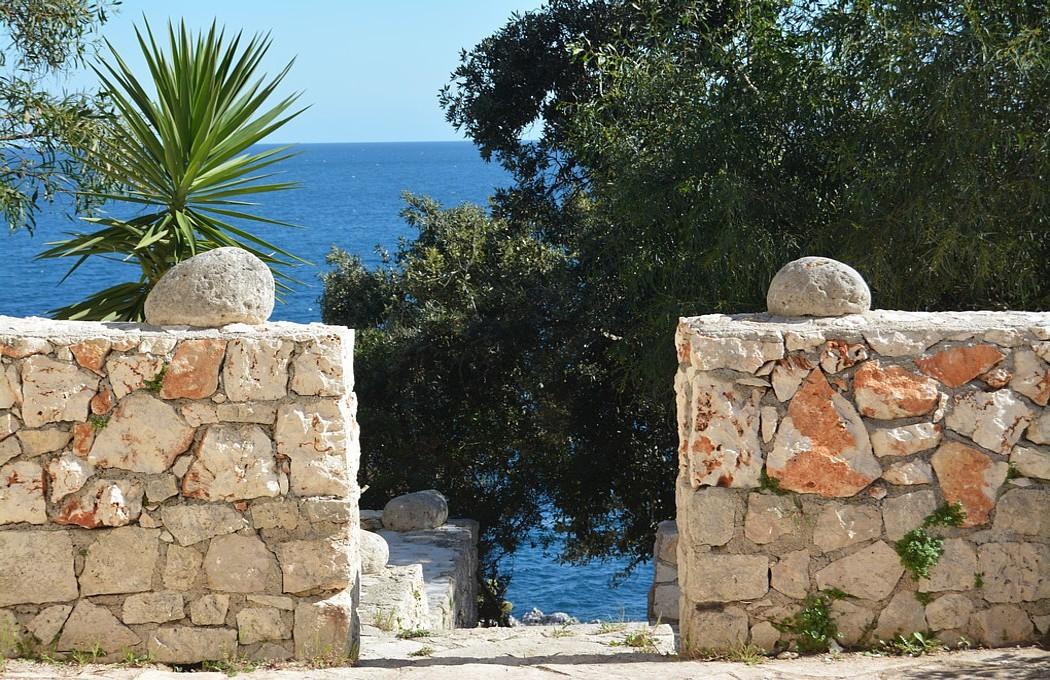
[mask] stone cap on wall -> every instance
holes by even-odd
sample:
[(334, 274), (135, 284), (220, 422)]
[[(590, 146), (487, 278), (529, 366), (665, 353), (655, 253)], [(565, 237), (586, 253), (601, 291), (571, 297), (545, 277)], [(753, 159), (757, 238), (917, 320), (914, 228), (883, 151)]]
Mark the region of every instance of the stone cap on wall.
[(291, 322), (269, 322), (257, 325), (231, 324), (218, 328), (199, 328), (187, 326), (154, 326), (142, 323), (53, 320), (39, 317), (12, 317), (0, 315), (0, 342), (6, 338), (38, 338), (61, 342), (67, 340), (71, 343), (86, 339), (99, 338), (126, 341), (131, 336), (167, 338), (176, 340), (187, 339), (248, 336), (256, 338), (277, 337), (294, 340), (307, 340), (319, 337), (335, 335), (352, 337), (354, 330), (344, 327), (317, 323), (303, 324)]

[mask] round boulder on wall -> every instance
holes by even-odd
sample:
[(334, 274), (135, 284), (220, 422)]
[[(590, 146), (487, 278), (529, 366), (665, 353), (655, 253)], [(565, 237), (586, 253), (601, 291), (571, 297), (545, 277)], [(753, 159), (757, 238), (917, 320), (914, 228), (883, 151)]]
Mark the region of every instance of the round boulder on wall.
[(382, 522), (384, 529), (395, 531), (402, 531), (424, 530), (436, 528), (444, 524), (448, 517), (448, 507), (446, 498), (439, 491), (431, 489), (402, 495), (395, 498), (388, 502), (384, 508)]
[(381, 572), (386, 567), (389, 560), (389, 547), (386, 540), (379, 534), (364, 530), (359, 530), (361, 557), (361, 568), (363, 574), (373, 574)]
[(148, 296), (145, 305), (146, 322), (153, 325), (185, 325), (197, 327), (219, 327), (234, 323), (261, 324), (266, 322), (273, 310), (275, 302), (275, 282), (269, 267), (256, 256), (241, 248), (224, 247), (202, 253), (177, 264), (158, 281)]
[(858, 272), (846, 264), (825, 257), (804, 257), (785, 264), (774, 276), (767, 291), (767, 308), (770, 313), (779, 316), (805, 316), (826, 317), (869, 312), (871, 305), (871, 295), (867, 284)]

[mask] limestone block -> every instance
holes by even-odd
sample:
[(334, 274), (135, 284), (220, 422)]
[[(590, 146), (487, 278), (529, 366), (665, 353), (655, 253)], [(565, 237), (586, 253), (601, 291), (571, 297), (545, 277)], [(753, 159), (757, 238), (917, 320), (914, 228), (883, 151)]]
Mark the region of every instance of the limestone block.
[(1010, 462), (1020, 474), (1026, 477), (1050, 480), (1050, 453), (1020, 446), (1016, 446), (1010, 455)]
[(184, 547), (214, 537), (235, 532), (246, 526), (245, 518), (228, 505), (220, 504), (211, 505), (167, 505), (161, 507), (161, 515), (165, 528), (171, 532), (177, 542)]
[(217, 408), (214, 404), (199, 402), (190, 402), (179, 407), (179, 412), (188, 425), (195, 428), (201, 425), (219, 422), (220, 418), (217, 412)]
[(163, 573), (164, 586), (170, 590), (190, 590), (197, 578), (204, 557), (195, 549), (173, 544), (167, 547), (166, 558)]
[(295, 600), (291, 597), (257, 594), (249, 594), (245, 596), (248, 602), (287, 611), (294, 611), (295, 607)]
[(856, 597), (873, 600), (880, 600), (888, 596), (893, 591), (904, 571), (895, 550), (880, 540), (849, 555), (834, 561), (816, 573), (818, 589), (836, 588)]
[(299, 520), (298, 502), (293, 499), (280, 499), (272, 501), (254, 503), (251, 508), (252, 521), (256, 529), (269, 529), (278, 528), (288, 530), (294, 530), (298, 526)]
[(972, 616), (971, 621), (971, 626), (980, 643), (992, 647), (1008, 646), (1031, 640), (1033, 632), (1033, 625), (1026, 612), (1017, 605), (1006, 604), (993, 606)]
[(937, 383), (932, 379), (912, 373), (898, 366), (882, 367), (876, 359), (862, 364), (854, 374), (854, 388), (855, 400), (862, 415), (883, 420), (919, 416), (929, 413), (937, 406), (940, 396)]
[(808, 316), (827, 317), (862, 313), (869, 310), (871, 302), (870, 290), (861, 275), (853, 268), (843, 263), (825, 257), (804, 257), (785, 264), (774, 276), (767, 291), (767, 307), (770, 313), (779, 316)]
[(187, 325), (199, 327), (219, 327), (235, 323), (264, 324), (272, 312), (275, 301), (275, 283), (272, 273), (264, 262), (246, 250), (235, 247), (221, 247), (198, 254), (177, 264), (165, 273), (148, 294), (144, 308), (146, 320), (153, 325)]
[(709, 485), (713, 486), (753, 488), (758, 486), (763, 457), (759, 440), (759, 414), (758, 403), (765, 390), (742, 387), (709, 373), (697, 373), (691, 380), (692, 405), (691, 414), (691, 429), (686, 445), (685, 459), (688, 463), (689, 478), (693, 486)]
[(650, 591), (649, 614), (649, 622), (673, 623), (679, 621), (679, 605), (681, 594), (679, 585), (677, 581), (668, 583), (654, 583)]
[(48, 465), (48, 476), (50, 480), (51, 502), (56, 502), (68, 495), (81, 489), (94, 472), (94, 466), (85, 460), (72, 454), (67, 453), (51, 460)]
[[(1038, 444), (1050, 444), (1050, 409), (1045, 409), (1033, 420), (1026, 433), (1027, 439)], [(2, 430), (0, 430), (0, 436), (2, 436)]]
[(687, 599), (692, 603), (713, 602), (728, 602), (761, 598), (769, 591), (769, 558), (764, 555), (748, 555), (704, 553), (693, 555), (687, 565), (679, 564), (681, 583)]
[(1033, 601), (1050, 597), (1050, 545), (1031, 543), (988, 543), (978, 547), (978, 571), (983, 574), (984, 584), (980, 592), (987, 601), (998, 603)]
[(780, 639), (780, 633), (769, 621), (760, 621), (751, 627), (750, 640), (750, 644), (767, 653), (773, 652)]
[(184, 339), (176, 345), (175, 352), (163, 379), (160, 396), (165, 399), (203, 399), (211, 396), (218, 387), (219, 372), (225, 352), (226, 341), (217, 338)]
[(0, 525), (25, 522), (32, 524), (43, 524), (47, 523), (45, 491), (45, 481), (43, 468), (35, 462), (23, 461), (16, 461), (0, 467)]
[(178, 494), (179, 491), (177, 479), (173, 474), (164, 474), (150, 478), (146, 481), (145, 488), (145, 493), (146, 497), (150, 503), (159, 503)]
[(680, 479), (676, 485), (676, 503), (681, 521), (681, 541), (692, 550), (700, 550), (704, 546), (716, 546), (725, 545), (733, 538), (737, 522), (744, 517), (744, 497), (728, 489), (716, 487), (702, 487), (696, 490), (687, 482)]
[(912, 460), (892, 464), (884, 470), (883, 477), (888, 483), (900, 486), (931, 484), (934, 480), (933, 471), (929, 463), (922, 460)]
[(57, 644), (57, 649), (61, 651), (88, 651), (98, 648), (107, 652), (106, 659), (114, 659), (119, 656), (118, 652), (139, 645), (142, 640), (133, 631), (122, 624), (108, 609), (93, 604), (85, 599), (81, 599), (75, 605), (65, 624)]
[(878, 354), (889, 357), (914, 355), (920, 353), (930, 346), (937, 343), (941, 338), (935, 331), (911, 331), (880, 329), (864, 330), (863, 336), (868, 345)]
[(1034, 352), (1027, 350), (1020, 350), (1014, 353), (1014, 375), (1009, 384), (1011, 389), (1027, 397), (1040, 406), (1046, 406), (1050, 398), (1050, 368)]
[(119, 400), (137, 390), (143, 389), (147, 383), (155, 380), (161, 375), (165, 368), (164, 358), (147, 354), (125, 355), (111, 357), (106, 364), (106, 369), (114, 396)]
[(748, 508), (744, 525), (745, 536), (754, 543), (763, 544), (777, 541), (780, 537), (798, 532), (801, 526), (801, 514), (792, 497), (767, 494), (751, 493), (748, 497)]
[(193, 461), (182, 480), (182, 492), (184, 496), (210, 501), (230, 501), (275, 496), (280, 493), (276, 461), (274, 457), (273, 444), (263, 429), (256, 425), (219, 424), (207, 427), (196, 448)]
[(351, 449), (347, 429), (351, 415), (337, 402), (330, 399), (281, 405), (278, 411), (274, 434), (278, 453), (291, 459), (290, 484), (292, 492), (300, 496), (346, 496), (350, 491), (355, 471), (351, 466), (350, 453)]
[(877, 507), (866, 505), (836, 504), (826, 505), (817, 517), (814, 527), (813, 542), (824, 552), (831, 552), (855, 543), (867, 541), (880, 536), (882, 532), (882, 516)]
[(266, 402), (230, 402), (217, 405), (217, 419), (226, 422), (240, 422), (272, 425), (276, 418), (277, 407), (274, 403)]
[(851, 344), (841, 340), (829, 340), (820, 355), (820, 367), (828, 374), (838, 373), (857, 364), (868, 358), (867, 348), (863, 343), (857, 344)]
[(223, 382), (226, 394), (230, 401), (238, 402), (251, 401), (267, 401), (279, 399), (285, 396), (287, 392), (289, 362), (294, 346), (291, 342), (278, 339), (243, 338), (230, 341), (227, 347), (226, 358), (223, 370)]
[(88, 459), (91, 463), (100, 468), (113, 467), (142, 473), (155, 474), (165, 472), (172, 464), (177, 456), (188, 449), (193, 440), (194, 430), (178, 414), (172, 406), (144, 392), (139, 392), (129, 396), (116, 407), (106, 427), (97, 434)]
[(240, 644), (246, 645), (258, 642), (287, 639), (292, 638), (292, 628), (290, 618), (286, 623), (279, 609), (265, 607), (249, 607), (238, 612), (236, 617)]
[(771, 382), (776, 398), (782, 402), (789, 401), (797, 391), (803, 381), (809, 374), (813, 367), (812, 362), (802, 355), (790, 355), (782, 359), (775, 361), (771, 376)]
[(132, 593), (152, 590), (152, 578), (159, 555), (159, 530), (128, 526), (101, 532), (97, 540), (88, 548), (83, 571), (80, 576), (81, 596), (117, 593)]
[(296, 393), (303, 396), (340, 396), (352, 392), (352, 383), (343, 372), (343, 365), (351, 366), (352, 346), (345, 349), (348, 356), (344, 356), (344, 348), (339, 337), (327, 337), (323, 339), (307, 343), (292, 363), (291, 389)]
[(305, 659), (322, 657), (332, 660), (343, 659), (356, 660), (358, 625), (354, 612), (355, 607), (350, 592), (341, 592), (332, 597), (315, 602), (301, 602), (297, 605), (294, 616), (295, 657)]
[(55, 642), (58, 635), (73, 609), (71, 605), (53, 605), (42, 610), (26, 625), (26, 629), (33, 635), (40, 644), (48, 646)]
[(952, 400), (952, 407), (946, 418), (946, 423), (949, 428), (969, 438), (985, 448), (1004, 455), (1008, 455), (1032, 420), (1033, 415), (1031, 409), (1027, 406), (1009, 390), (1000, 390), (992, 393), (972, 391), (957, 394)]
[(383, 525), (387, 530), (400, 531), (410, 531), (424, 529), (432, 529), (444, 524), (448, 517), (448, 507), (446, 498), (437, 490), (431, 489), (401, 495), (390, 500), (385, 506), (383, 512)]
[[(4, 464), (21, 454), (21, 447), (17, 437), (9, 437), (5, 439), (0, 439), (0, 465)], [(0, 416), (1, 421), (4, 416)]]
[(4, 366), (0, 364), (0, 409), (9, 409), (21, 405), (22, 401), (22, 392), (20, 374), (17, 366), (13, 365)]
[[(431, 628), (428, 597), (420, 597), (426, 588), (423, 575), (423, 566), (418, 563), (401, 566), (392, 565), (380, 573), (362, 575), (359, 614), (362, 624), (376, 626), (394, 620), (401, 629)], [(675, 599), (674, 608), (676, 618), (678, 603)]]
[(235, 658), (237, 651), (237, 632), (231, 629), (221, 628), (197, 628), (188, 626), (161, 627), (151, 634), (147, 642), (147, 650), (156, 662), (174, 664), (192, 664), (210, 660), (223, 660)]
[(901, 635), (909, 636), (913, 633), (918, 632), (923, 633), (928, 629), (925, 614), (925, 608), (915, 597), (914, 593), (909, 591), (899, 591), (893, 597), (880, 614), (876, 628), (874, 632), (877, 639), (884, 640), (889, 640)]
[(690, 332), (687, 342), (688, 348), (684, 354), (689, 357), (691, 365), (698, 371), (709, 371), (721, 368), (729, 368), (747, 373), (756, 373), (766, 362), (781, 359), (784, 355), (784, 346), (782, 341), (776, 337), (754, 340), (731, 337), (712, 337)]
[(760, 408), (760, 432), (763, 443), (769, 443), (775, 435), (778, 425), (779, 419), (779, 415), (775, 407), (764, 406)]
[(160, 623), (182, 619), (184, 615), (183, 604), (183, 597), (181, 593), (160, 591), (131, 595), (124, 600), (121, 618), (125, 624)]
[(783, 555), (778, 562), (771, 567), (771, 586), (778, 591), (790, 597), (800, 599), (805, 598), (810, 591), (810, 582), (809, 575), (810, 555), (808, 550), (798, 550)]
[(1008, 471), (1007, 463), (993, 460), (987, 455), (958, 442), (950, 441), (941, 445), (931, 458), (945, 501), (949, 503), (960, 503), (967, 514), (961, 526), (972, 527), (987, 522), (996, 501), (998, 490), (1005, 481)]
[(35, 355), (23, 360), (21, 373), (22, 379), (23, 402), (22, 415), (25, 425), (30, 428), (37, 428), (52, 422), (83, 421), (87, 418), (89, 403), (98, 389), (99, 380), (96, 375), (68, 363), (59, 362), (45, 356)]
[(21, 423), (17, 417), (10, 413), (2, 413), (0, 416), (0, 440), (5, 440), (21, 428)]
[(973, 588), (975, 576), (979, 571), (976, 551), (968, 542), (960, 538), (946, 538), (943, 544), (944, 551), (937, 563), (929, 569), (929, 579), (920, 579), (918, 590), (924, 592), (935, 592), (952, 590), (957, 591), (969, 590)]
[(278, 545), (276, 551), (283, 576), (283, 590), (287, 593), (304, 593), (315, 589), (330, 590), (340, 590), (350, 586), (353, 578), (351, 571), (350, 547), (347, 541), (336, 538), (327, 538), (318, 540), (285, 542)]
[(831, 618), (836, 622), (837, 630), (836, 640), (845, 647), (854, 647), (861, 643), (871, 629), (876, 615), (871, 607), (858, 600), (839, 600), (832, 601), (830, 608)]
[(653, 554), (655, 558), (674, 565), (677, 561), (677, 554), (678, 532), (676, 520), (666, 520), (658, 523)]
[(16, 435), (21, 445), (23, 454), (27, 457), (34, 457), (42, 454), (59, 450), (63, 448), (70, 442), (71, 433), (67, 430), (52, 428), (34, 430), (26, 429), (19, 430)]
[(223, 593), (209, 593), (198, 598), (190, 604), (190, 617), (193, 624), (198, 625), (223, 625), (226, 619), (230, 600), (230, 595)]
[(345, 524), (351, 522), (355, 512), (357, 503), (349, 498), (336, 498), (315, 497), (302, 499), (300, 509), (306, 520), (311, 523), (327, 522), (339, 524)]
[(1006, 356), (994, 345), (980, 344), (979, 345), (955, 347), (941, 351), (929, 357), (916, 359), (915, 364), (924, 373), (938, 380), (945, 385), (952, 388), (958, 388), (986, 372)]
[(1046, 512), (1050, 505), (1050, 489), (1015, 489), (1006, 492), (999, 501), (993, 526), (995, 534), (1012, 533), (1045, 538), (1050, 538), (1050, 513)]
[(211, 590), (239, 593), (261, 592), (276, 588), (280, 575), (274, 556), (257, 536), (244, 536), (232, 534), (214, 538), (211, 542), (203, 564), (208, 585)]
[(722, 610), (692, 609), (686, 613), (681, 624), (681, 633), (686, 653), (692, 655), (715, 650), (727, 650), (738, 649), (747, 643), (749, 629), (747, 612), (740, 607), (730, 606)]
[(383, 530), (382, 519), (382, 510), (377, 510), (360, 509), (359, 513), (360, 524), (361, 528), (370, 531), (379, 531)]
[(962, 629), (967, 625), (974, 611), (973, 605), (969, 598), (960, 594), (949, 594), (940, 597), (926, 606), (925, 615), (927, 624), (931, 630), (938, 631), (952, 629)]
[(385, 539), (378, 534), (369, 531), (359, 530), (359, 540), (361, 560), (361, 573), (366, 574), (374, 574), (385, 568), (389, 559), (389, 547)]
[(66, 602), (78, 597), (78, 588), (74, 570), (73, 544), (67, 531), (2, 531), (0, 535), (0, 606), (29, 603)]
[(9, 357), (13, 359), (20, 359), (35, 354), (47, 354), (51, 352), (53, 348), (49, 342), (41, 338), (29, 337), (4, 337), (0, 339), (0, 356)]
[(141, 484), (132, 480), (101, 479), (87, 485), (81, 493), (62, 504), (54, 521), (58, 524), (75, 525), (88, 529), (93, 529), (101, 526), (114, 527), (125, 526), (138, 518), (142, 510), (143, 488)]
[(169, 355), (175, 348), (177, 342), (177, 338), (165, 335), (148, 335), (142, 338), (137, 347), (137, 352), (145, 354), (151, 354), (163, 356)]
[(102, 338), (95, 338), (82, 341), (68, 346), (78, 365), (99, 375), (103, 375), (103, 367), (105, 359), (111, 348), (112, 344), (109, 340)]
[(937, 508), (936, 498), (932, 490), (923, 490), (888, 498), (882, 501), (883, 510), (882, 512), (887, 539), (897, 541), (910, 531), (921, 526), (926, 517)]
[(879, 477), (883, 470), (872, 453), (869, 436), (862, 420), (851, 404), (831, 388), (821, 371), (815, 368), (788, 406), (788, 414), (781, 423), (767, 461), (767, 472), (785, 489), (802, 493), (811, 493), (832, 497), (852, 496)]

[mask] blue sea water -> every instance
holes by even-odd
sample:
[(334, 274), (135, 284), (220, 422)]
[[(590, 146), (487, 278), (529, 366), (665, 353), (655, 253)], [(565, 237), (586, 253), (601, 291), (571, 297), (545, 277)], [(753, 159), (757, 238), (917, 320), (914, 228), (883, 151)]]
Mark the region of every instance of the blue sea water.
[[(277, 306), (273, 319), (301, 322), (320, 321), (319, 297), (325, 256), (333, 244), (362, 257), (367, 264), (377, 264), (376, 245), (393, 251), (400, 237), (412, 237), (411, 229), (399, 218), (403, 191), (429, 195), (447, 206), (467, 202), (485, 203), (494, 188), (508, 182), (507, 174), (497, 165), (484, 162), (470, 142), (423, 142), (415, 143), (331, 144), (297, 144), (298, 155), (282, 164), (283, 179), (301, 182), (299, 190), (261, 196), (259, 214), (303, 226), (296, 230), (264, 225), (251, 226), (258, 235), (312, 262), (292, 272), (302, 283)], [(116, 261), (88, 262), (60, 285), (69, 263), (60, 261), (34, 261), (35, 254), (69, 230), (80, 228), (68, 215), (68, 207), (58, 203), (41, 214), (34, 234), (23, 231), (1, 236), (0, 281), (0, 316), (46, 316), (49, 310), (80, 300), (85, 294), (137, 277), (137, 267)], [(565, 611), (583, 620), (613, 618), (644, 619), (651, 565), (643, 565), (617, 588), (610, 587), (610, 577), (624, 567), (620, 559), (579, 566), (562, 566), (540, 549), (526, 544), (511, 560), (514, 575), (508, 595), (517, 617), (534, 607), (546, 612)]]

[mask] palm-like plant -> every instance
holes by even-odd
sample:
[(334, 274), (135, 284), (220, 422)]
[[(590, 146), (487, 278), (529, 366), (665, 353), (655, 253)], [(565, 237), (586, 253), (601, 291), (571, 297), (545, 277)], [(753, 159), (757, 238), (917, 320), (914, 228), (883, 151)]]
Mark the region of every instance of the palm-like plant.
[[(51, 312), (58, 318), (104, 320), (142, 320), (145, 297), (163, 274), (177, 263), (201, 252), (224, 246), (244, 247), (274, 268), (304, 261), (233, 224), (238, 221), (294, 226), (247, 212), (246, 196), (294, 188), (296, 183), (273, 181), (274, 173), (261, 171), (291, 156), (286, 146), (251, 152), (249, 148), (304, 110), (291, 110), (299, 95), (294, 94), (263, 108), (291, 67), (291, 62), (273, 78), (255, 76), (271, 42), (268, 36), (255, 36), (243, 46), (240, 32), (230, 40), (213, 24), (208, 32), (192, 35), (182, 23), (177, 30), (168, 24), (168, 53), (159, 46), (148, 24), (144, 31), (135, 30), (153, 82), (153, 97), (110, 44), (111, 59), (95, 69), (118, 114), (105, 139), (83, 152), (87, 163), (120, 190), (93, 197), (137, 206), (139, 214), (127, 220), (104, 216), (82, 218), (99, 229), (87, 233), (75, 232), (40, 254), (39, 258), (77, 257), (66, 278), (91, 256), (115, 258), (139, 265), (140, 279), (106, 288), (77, 303)], [(275, 269), (279, 289), (287, 289), (288, 275)]]

